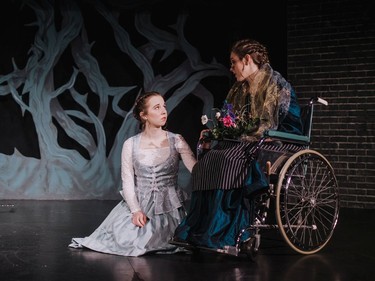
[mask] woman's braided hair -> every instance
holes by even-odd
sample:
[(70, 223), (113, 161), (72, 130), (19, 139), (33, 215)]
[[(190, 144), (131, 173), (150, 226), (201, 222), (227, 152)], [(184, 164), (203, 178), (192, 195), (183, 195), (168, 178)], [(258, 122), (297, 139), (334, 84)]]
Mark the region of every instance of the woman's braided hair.
[(240, 59), (244, 58), (246, 54), (249, 54), (252, 58), (255, 64), (256, 64), (260, 67), (264, 64), (269, 62), (269, 58), (267, 48), (263, 45), (257, 41), (252, 39), (244, 39), (237, 41), (233, 44), (231, 48), (231, 52), (235, 53), (239, 58)]

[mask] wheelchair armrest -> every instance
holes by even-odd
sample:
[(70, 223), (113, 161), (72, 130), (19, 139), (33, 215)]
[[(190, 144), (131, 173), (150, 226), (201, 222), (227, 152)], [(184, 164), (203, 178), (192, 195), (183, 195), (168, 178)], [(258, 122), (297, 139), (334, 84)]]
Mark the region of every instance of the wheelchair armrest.
[(287, 141), (289, 142), (301, 144), (308, 145), (310, 144), (310, 140), (309, 137), (303, 135), (299, 135), (290, 133), (283, 132), (275, 130), (267, 130), (264, 134), (265, 137), (268, 138), (277, 139), (283, 141)]

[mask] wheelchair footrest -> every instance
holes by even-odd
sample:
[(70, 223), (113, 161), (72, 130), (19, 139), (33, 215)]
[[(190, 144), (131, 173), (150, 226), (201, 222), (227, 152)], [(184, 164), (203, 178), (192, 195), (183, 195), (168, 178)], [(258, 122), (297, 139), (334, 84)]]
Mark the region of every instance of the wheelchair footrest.
[(233, 246), (225, 246), (221, 249), (215, 248), (211, 248), (200, 246), (196, 246), (197, 249), (205, 250), (206, 251), (215, 252), (223, 254), (226, 254), (234, 256), (239, 256), (240, 251), (237, 247)]
[(235, 256), (238, 256), (240, 251), (239, 250), (237, 247), (233, 246), (224, 246), (222, 250), (220, 249), (217, 250), (223, 253)]

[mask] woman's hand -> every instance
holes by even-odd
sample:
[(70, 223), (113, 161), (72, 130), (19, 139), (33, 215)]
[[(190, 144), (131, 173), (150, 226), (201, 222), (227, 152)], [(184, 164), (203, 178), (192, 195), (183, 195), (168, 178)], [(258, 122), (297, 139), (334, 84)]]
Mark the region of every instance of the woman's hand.
[(139, 227), (143, 227), (146, 223), (148, 219), (146, 215), (141, 211), (138, 211), (132, 214), (132, 223), (137, 226)]
[(201, 131), (199, 140), (200, 146), (200, 148), (205, 149), (210, 149), (211, 145), (211, 141), (208, 137), (210, 134), (210, 129), (205, 129)]
[(210, 129), (203, 129), (200, 133), (200, 138), (198, 139), (203, 140), (208, 137), (210, 133)]

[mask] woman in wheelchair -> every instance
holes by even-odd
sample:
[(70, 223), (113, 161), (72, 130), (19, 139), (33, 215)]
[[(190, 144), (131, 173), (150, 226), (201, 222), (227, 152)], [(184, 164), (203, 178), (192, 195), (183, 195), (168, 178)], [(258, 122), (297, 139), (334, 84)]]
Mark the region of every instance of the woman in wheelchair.
[[(278, 72), (273, 70), (269, 63), (267, 48), (255, 40), (245, 39), (234, 43), (230, 52), (231, 70), (237, 80), (227, 95), (226, 102), (232, 105), (234, 111), (241, 111), (245, 106), (247, 114), (254, 118), (260, 120), (252, 134), (244, 135), (235, 141), (224, 139), (215, 141), (214, 145), (203, 155), (195, 166), (192, 173), (192, 183), (193, 189), (189, 211), (186, 217), (177, 228), (171, 243), (214, 249), (220, 249), (227, 245), (234, 245), (241, 229), (246, 228), (251, 222), (253, 218), (251, 200), (244, 200), (256, 191), (268, 188), (266, 177), (261, 170), (258, 161), (251, 157), (264, 131), (270, 129), (275, 129), (296, 134), (301, 134), (302, 126), (300, 117), (301, 111), (294, 91), (289, 83)], [(243, 241), (249, 238), (251, 234), (241, 236)], [(209, 140), (203, 140), (206, 145), (210, 144)]]

